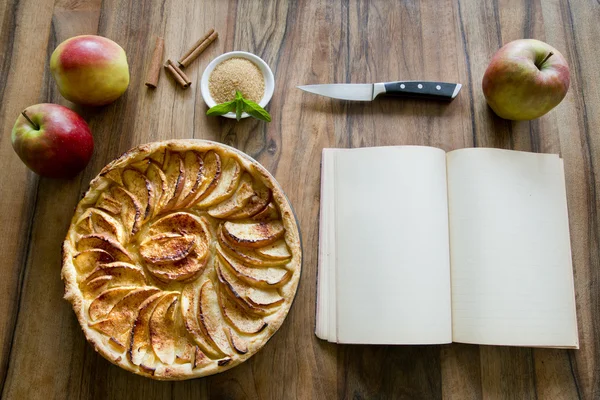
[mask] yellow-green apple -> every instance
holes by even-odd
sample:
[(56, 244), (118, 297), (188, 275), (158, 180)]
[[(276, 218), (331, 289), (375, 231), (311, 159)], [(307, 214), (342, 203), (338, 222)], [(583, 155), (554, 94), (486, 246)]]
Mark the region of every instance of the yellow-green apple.
[(547, 113), (561, 102), (568, 90), (570, 82), (570, 76), (568, 64), (562, 54), (552, 46), (535, 39), (523, 39), (510, 42), (495, 53), (483, 77), (482, 86), (485, 97), (489, 105), (496, 114), (503, 118), (513, 120), (529, 120), (537, 118)]
[(68, 178), (77, 175), (88, 163), (92, 155), (94, 145), (92, 135), (88, 126), (84, 119), (75, 112), (63, 106), (55, 104), (43, 103), (27, 107), (19, 116), (13, 128), (11, 137), (14, 150), (25, 164), (37, 174), (52, 178)]
[(70, 38), (61, 43), (53, 52), (50, 62), (50, 69), (57, 83), (60, 93), (68, 100), (78, 104), (94, 106), (106, 105), (114, 101), (124, 93), (129, 83), (129, 73), (127, 60), (125, 52), (118, 44), (107, 38), (94, 35), (83, 35)]

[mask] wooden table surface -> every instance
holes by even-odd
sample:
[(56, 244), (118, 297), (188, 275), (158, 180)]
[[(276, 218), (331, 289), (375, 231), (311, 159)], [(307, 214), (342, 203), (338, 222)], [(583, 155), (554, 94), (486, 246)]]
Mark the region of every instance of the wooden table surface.
[[(138, 399), (261, 398), (503, 399), (600, 399), (600, 215), (600, 75), (598, 49), (600, 38), (600, 2), (596, 0), (566, 0), (342, 1), (285, 1), (68, 0), (2, 0), (0, 4), (0, 242), (0, 389), (5, 399), (134, 398)], [(477, 146), (561, 154), (565, 163), (581, 349), (575, 351), (464, 345), (424, 346), (345, 346), (326, 343), (314, 337), (321, 148), (409, 144), (437, 146), (446, 150)], [(126, 372), (104, 360), (87, 344), (70, 306), (62, 297), (60, 248), (74, 208), (88, 184), (106, 163), (133, 146), (156, 140), (191, 137), (215, 140), (231, 145), (255, 157), (278, 178), (296, 210), (304, 240), (304, 266), (296, 301), (281, 329), (261, 351), (244, 364), (217, 376), (183, 382), (157, 382)], [(530, 122), (512, 123), (495, 117), (485, 103), (480, 83), (490, 57), (504, 42), (531, 37), (546, 41), (562, 51), (571, 67), (571, 87), (564, 101), (546, 116)], [(41, 101), (73, 106), (89, 123), (95, 137), (95, 154), (87, 168), (72, 181), (41, 179), (26, 169), (11, 148), (10, 131), (21, 109)], [(97, 109), (79, 108), (62, 99), (48, 68), (50, 54), (61, 41), (78, 34), (99, 34), (113, 39), (126, 49), (132, 79), (126, 94), (112, 105)], [(220, 118), (207, 118), (198, 85), (203, 70), (213, 57), (230, 50), (249, 50), (265, 59), (275, 72), (276, 88), (269, 108), (274, 120), (269, 124), (250, 119), (238, 123)], [(455, 81), (465, 85), (452, 104), (384, 99), (371, 103), (340, 102), (303, 93), (295, 85), (334, 82), (377, 82), (400, 79)], [(167, 57), (177, 57), (211, 26), (219, 32), (219, 39), (187, 70), (194, 83), (184, 91), (163, 73), (155, 92), (142, 85), (156, 34), (165, 37)]]

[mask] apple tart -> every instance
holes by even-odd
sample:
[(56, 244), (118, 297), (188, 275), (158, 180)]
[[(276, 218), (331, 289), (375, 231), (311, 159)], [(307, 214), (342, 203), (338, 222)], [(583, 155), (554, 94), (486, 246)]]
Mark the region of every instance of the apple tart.
[(260, 164), (235, 149), (213, 142), (198, 140), (177, 140), (148, 144), (132, 149), (105, 167), (91, 183), (89, 189), (77, 207), (64, 243), (62, 275), (65, 285), (65, 298), (70, 301), (87, 338), (97, 351), (111, 362), (137, 374), (163, 380), (178, 380), (204, 376), (223, 371), (241, 363), (258, 351), (282, 324), (295, 295), (300, 275), (302, 254), (298, 227), (290, 205), (274, 178)]

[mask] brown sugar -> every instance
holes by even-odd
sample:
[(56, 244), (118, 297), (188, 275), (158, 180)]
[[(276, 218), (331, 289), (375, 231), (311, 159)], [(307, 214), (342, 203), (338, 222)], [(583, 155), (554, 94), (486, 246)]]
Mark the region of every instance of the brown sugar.
[(240, 91), (245, 99), (251, 100), (257, 103), (262, 99), (265, 89), (265, 84), (263, 75), (258, 66), (248, 59), (238, 57), (234, 57), (226, 60), (217, 65), (209, 77), (209, 90), (212, 97), (215, 101), (218, 104), (230, 101), (235, 98), (236, 91)]

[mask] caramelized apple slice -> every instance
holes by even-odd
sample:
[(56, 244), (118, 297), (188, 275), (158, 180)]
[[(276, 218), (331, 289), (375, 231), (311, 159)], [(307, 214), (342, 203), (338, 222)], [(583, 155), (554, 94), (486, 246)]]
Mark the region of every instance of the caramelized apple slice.
[(269, 267), (261, 267), (257, 268), (247, 267), (233, 258), (228, 256), (219, 249), (218, 254), (221, 258), (222, 263), (229, 268), (240, 279), (252, 285), (267, 288), (271, 288), (283, 285), (291, 276), (291, 272), (283, 268)]
[(89, 325), (93, 328), (111, 337), (112, 341), (116, 344), (124, 351), (127, 345), (128, 335), (131, 331), (132, 325), (138, 314), (138, 309), (143, 302), (149, 297), (159, 292), (159, 289), (153, 288), (141, 288), (136, 290), (132, 290), (117, 303), (103, 320)]
[(122, 186), (123, 182), (122, 183), (121, 170), (119, 169), (113, 169), (115, 168), (104, 171), (106, 170), (104, 169), (100, 172), (100, 176), (110, 180), (120, 186)]
[(104, 210), (114, 215), (120, 215), (121, 211), (121, 205), (112, 195), (107, 193), (108, 192), (104, 192), (100, 194), (96, 203), (96, 207), (100, 209)]
[(203, 367), (211, 363), (212, 360), (206, 356), (198, 346), (196, 346), (195, 351), (194, 361), (192, 367), (194, 369), (201, 367)]
[(149, 204), (151, 211), (151, 215), (148, 217), (152, 217), (156, 215), (161, 211), (161, 207), (160, 202), (164, 195), (164, 193), (167, 189), (166, 182), (166, 177), (164, 173), (156, 163), (150, 162), (146, 171), (146, 176), (151, 184), (153, 188), (154, 195), (149, 199)]
[(226, 239), (223, 233), (223, 225), (220, 225), (217, 235), (220, 246), (229, 254), (240, 260), (244, 263), (249, 265), (263, 267), (284, 265), (287, 262), (284, 260), (268, 260), (259, 256), (253, 249), (244, 248), (239, 246), (235, 246)]
[(184, 156), (184, 166), (186, 173), (186, 178), (179, 198), (176, 205), (177, 208), (185, 207), (192, 201), (196, 194), (196, 192), (201, 185), (203, 173), (202, 174), (203, 161), (199, 153), (195, 151), (187, 151)]
[(160, 166), (164, 164), (164, 162), (167, 150), (163, 148), (159, 150), (152, 153), (149, 157), (150, 161)]
[(271, 307), (277, 306), (283, 303), (284, 299), (277, 291), (273, 290), (264, 290), (257, 288), (251, 287), (246, 293), (248, 301), (255, 306), (260, 308)]
[(248, 346), (247, 342), (243, 339), (236, 333), (230, 328), (227, 328), (228, 337), (229, 337), (232, 347), (240, 354), (246, 354), (248, 351)]
[(84, 275), (92, 271), (100, 264), (113, 262), (115, 259), (111, 254), (104, 250), (100, 249), (92, 248), (81, 252), (76, 254), (73, 258), (73, 263), (79, 272), (80, 274)]
[(229, 346), (227, 338), (223, 329), (221, 315), (219, 308), (217, 295), (214, 286), (210, 280), (206, 280), (203, 284), (200, 290), (200, 298), (198, 312), (198, 319), (200, 322), (200, 326), (203, 332), (222, 353), (227, 354), (231, 354), (231, 350)]
[(266, 207), (252, 217), (253, 220), (257, 221), (266, 222), (274, 220), (276, 220), (279, 218), (279, 214), (276, 206), (271, 202), (266, 206)]
[(176, 233), (182, 235), (190, 234), (191, 235), (205, 234), (203, 226), (200, 219), (194, 215), (186, 212), (178, 212), (169, 214), (159, 219), (151, 226), (150, 233), (152, 235), (165, 232)]
[(201, 201), (196, 203), (196, 207), (205, 208), (210, 207), (223, 201), (233, 195), (240, 181), (242, 172), (241, 167), (235, 159), (230, 158), (225, 161), (221, 176), (215, 189), (206, 197)]
[[(206, 337), (200, 327), (198, 320), (198, 311), (199, 295), (201, 287), (200, 282), (194, 282), (194, 284), (190, 284), (185, 287), (182, 293), (181, 300), (181, 311), (186, 330), (191, 334), (195, 342), (201, 348), (202, 357), (205, 357), (205, 354), (212, 358), (219, 358), (225, 355), (212, 343), (212, 341)], [(196, 364), (202, 362), (197, 352), (196, 357)]]
[(175, 340), (172, 334), (174, 329), (175, 323), (174, 317), (178, 304), (178, 298), (176, 293), (171, 293), (162, 298), (154, 310), (150, 319), (149, 326), (149, 331), (152, 348), (157, 357), (165, 364), (170, 365), (175, 361)]
[(104, 289), (111, 288), (117, 286), (141, 286), (145, 285), (145, 278), (141, 269), (135, 265), (123, 262), (115, 262), (98, 266), (94, 270), (82, 283), (82, 289), (86, 297), (96, 296)]
[(168, 296), (169, 294), (165, 295), (161, 292), (159, 292), (145, 300), (139, 307), (137, 316), (134, 323), (131, 331), (128, 355), (129, 360), (135, 365), (140, 365), (144, 360), (146, 355), (151, 348), (149, 329), (149, 323), (153, 312), (160, 299), (164, 296)]
[(272, 244), (257, 249), (256, 251), (259, 255), (268, 259), (275, 260), (287, 260), (291, 258), (291, 254), (287, 245), (284, 240), (280, 240)]
[(95, 321), (106, 316), (117, 303), (126, 295), (133, 290), (137, 290), (137, 287), (118, 287), (116, 288), (108, 289), (102, 293), (91, 302), (88, 311), (91, 321)]
[(124, 170), (122, 176), (123, 182), (128, 191), (132, 193), (137, 199), (141, 207), (143, 220), (152, 215), (152, 210), (151, 208), (154, 203), (153, 199), (154, 195), (154, 189), (148, 178), (136, 169), (129, 168)]
[(147, 264), (148, 271), (155, 277), (161, 281), (166, 283), (172, 281), (186, 282), (196, 277), (204, 270), (208, 257), (201, 259), (194, 253), (187, 257), (181, 260), (175, 262), (162, 264)]
[(114, 187), (112, 190), (113, 196), (121, 205), (121, 209), (120, 216), (127, 233), (131, 235), (135, 234), (141, 226), (143, 213), (141, 204), (133, 194), (127, 190), (121, 187)]
[(217, 205), (212, 207), (208, 210), (208, 214), (216, 218), (224, 218), (239, 211), (247, 204), (254, 194), (250, 174), (244, 173), (237, 189), (233, 195)]
[(280, 221), (260, 222), (236, 222), (226, 221), (223, 226), (223, 233), (230, 242), (243, 247), (256, 248), (265, 246), (274, 242), (281, 238), (285, 232), (283, 225)]
[(131, 257), (124, 247), (114, 239), (105, 235), (97, 234), (92, 234), (81, 237), (78, 243), (78, 250), (81, 252), (92, 249), (100, 249), (110, 254), (114, 260), (121, 261), (131, 261)]
[(254, 190), (254, 194), (250, 197), (249, 201), (238, 211), (234, 213), (227, 216), (228, 220), (233, 220), (242, 219), (254, 216), (263, 210), (271, 200), (272, 194), (270, 189), (263, 185), (258, 187), (260, 188)]
[(193, 248), (195, 243), (195, 237), (191, 235), (183, 235), (171, 233), (158, 234), (148, 239), (140, 244), (139, 249), (140, 254), (145, 261), (155, 264), (177, 261), (181, 260), (189, 255)]
[(179, 153), (170, 151), (167, 151), (163, 167), (166, 179), (166, 189), (161, 200), (162, 210), (167, 211), (171, 209), (175, 206), (176, 202), (180, 195), (184, 185), (186, 172), (184, 168), (184, 163)]
[(221, 178), (221, 161), (219, 155), (213, 151), (209, 151), (204, 155), (203, 160), (202, 181), (199, 186), (193, 199), (187, 204), (191, 207), (212, 193), (215, 189)]
[(89, 208), (81, 216), (77, 223), (78, 228), (81, 226), (85, 226), (89, 233), (105, 234), (116, 238), (119, 242), (123, 243), (126, 235), (119, 221), (104, 211), (97, 208)]
[(94, 233), (93, 227), (91, 221), (89, 217), (89, 208), (76, 223), (76, 232), (82, 235), (88, 235)]
[(237, 278), (228, 268), (223, 266), (217, 257), (215, 260), (215, 268), (219, 280), (224, 286), (231, 296), (232, 300), (236, 301), (248, 311), (253, 313), (262, 315), (270, 312), (269, 308), (281, 304), (283, 299), (276, 290), (258, 289), (249, 286)]
[(219, 305), (220, 303), (222, 313), (226, 321), (238, 331), (242, 333), (250, 334), (254, 334), (259, 332), (266, 328), (268, 325), (261, 317), (255, 316), (245, 311), (245, 309), (236, 302), (229, 299), (228, 295), (222, 291), (219, 292)]

